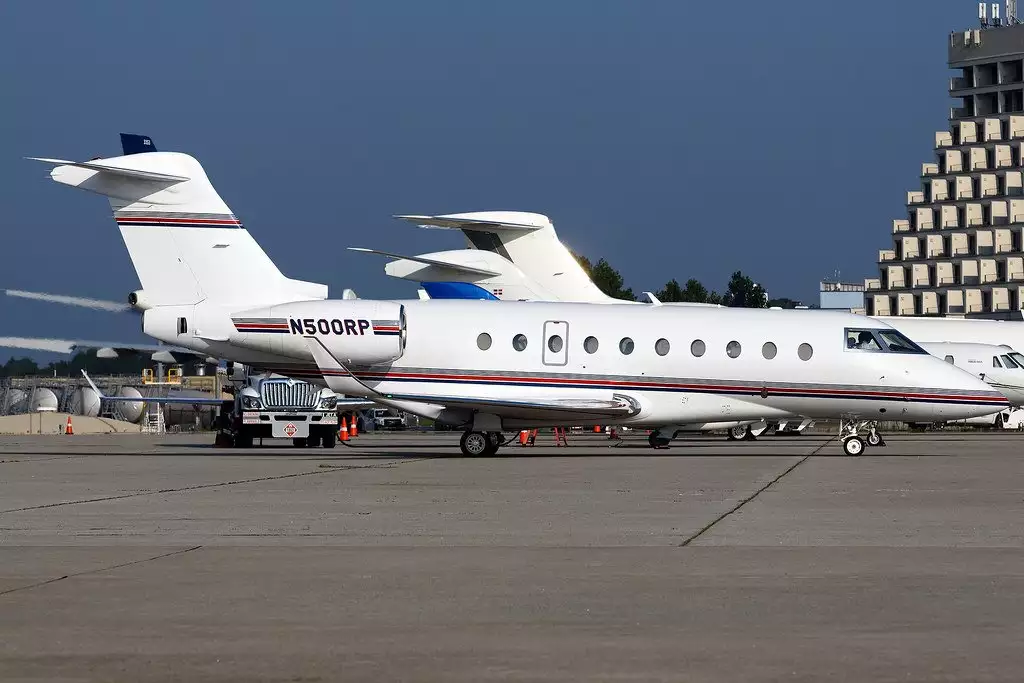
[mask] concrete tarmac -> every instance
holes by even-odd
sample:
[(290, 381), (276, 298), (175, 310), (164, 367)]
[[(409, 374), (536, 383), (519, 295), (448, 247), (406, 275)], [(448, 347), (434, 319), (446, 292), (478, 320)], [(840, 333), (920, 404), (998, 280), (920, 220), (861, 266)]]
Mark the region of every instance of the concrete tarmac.
[(512, 446), (490, 459), (457, 458), (457, 434), (370, 434), (331, 451), (268, 447), (244, 451), (213, 449), (211, 436), (0, 436), (0, 681), (581, 681), (1019, 681), (1024, 679), (1024, 436), (1015, 433), (891, 436), (888, 445), (853, 460), (825, 436), (764, 437), (757, 442), (726, 443), (722, 437), (690, 437), (654, 452), (637, 436), (614, 448), (600, 435), (572, 435), (570, 448)]

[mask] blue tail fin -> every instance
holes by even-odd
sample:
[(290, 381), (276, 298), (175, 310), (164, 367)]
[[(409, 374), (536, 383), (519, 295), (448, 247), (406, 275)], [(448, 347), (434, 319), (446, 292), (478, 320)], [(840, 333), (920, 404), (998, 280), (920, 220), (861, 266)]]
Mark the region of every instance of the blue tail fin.
[(157, 150), (150, 137), (144, 135), (124, 133), (120, 134), (123, 155), (129, 155), (157, 151)]

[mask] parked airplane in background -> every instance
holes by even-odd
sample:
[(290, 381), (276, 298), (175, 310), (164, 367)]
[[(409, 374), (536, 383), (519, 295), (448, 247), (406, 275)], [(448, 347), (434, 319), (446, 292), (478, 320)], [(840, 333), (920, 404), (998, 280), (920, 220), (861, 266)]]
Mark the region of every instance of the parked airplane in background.
[[(802, 415), (843, 420), (844, 451), (854, 456), (864, 449), (859, 432), (876, 419), (927, 421), (967, 418), (1000, 410), (1007, 399), (977, 378), (931, 356), (884, 323), (845, 313), (822, 313), (809, 318), (803, 312), (622, 305), (613, 310), (588, 304), (469, 301), (410, 301), (326, 300), (326, 286), (284, 277), (212, 187), (199, 162), (184, 153), (148, 152), (85, 162), (50, 159), (54, 181), (107, 196), (143, 288), (138, 293), (145, 332), (161, 341), (294, 376), (309, 376), (335, 390), (463, 428), (462, 449), (467, 456), (494, 453), (504, 430), (592, 422), (641, 426)], [(844, 343), (851, 331), (869, 333), (881, 344), (877, 352), (848, 349)]]

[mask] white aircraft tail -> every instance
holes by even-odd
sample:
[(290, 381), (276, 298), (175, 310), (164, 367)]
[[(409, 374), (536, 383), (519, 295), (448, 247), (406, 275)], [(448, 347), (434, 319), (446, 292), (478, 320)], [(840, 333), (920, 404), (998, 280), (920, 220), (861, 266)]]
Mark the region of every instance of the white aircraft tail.
[[(57, 165), (50, 174), (53, 181), (106, 196), (150, 306), (187, 305), (205, 301), (221, 304), (263, 305), (328, 297), (326, 285), (289, 279), (282, 274), (217, 193), (199, 162), (187, 154), (156, 151), (148, 137), (121, 135), (126, 155), (83, 162), (38, 158)], [(125, 138), (145, 140), (145, 151), (133, 151)]]

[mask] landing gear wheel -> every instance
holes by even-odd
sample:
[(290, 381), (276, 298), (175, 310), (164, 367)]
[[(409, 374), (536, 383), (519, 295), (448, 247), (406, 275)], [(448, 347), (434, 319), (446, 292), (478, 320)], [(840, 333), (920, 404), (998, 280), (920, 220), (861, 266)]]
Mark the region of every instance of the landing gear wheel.
[(861, 455), (864, 451), (865, 445), (864, 441), (860, 438), (856, 436), (846, 438), (843, 442), (843, 449), (846, 455), (854, 457)]
[(481, 432), (474, 432), (470, 431), (464, 433), (460, 441), (460, 447), (464, 456), (474, 457), (487, 456), (493, 453), (495, 448), (492, 444), (488, 434)]
[(487, 435), (493, 452), (496, 452), (498, 448), (506, 443), (505, 435), (501, 432), (488, 432)]
[(869, 446), (876, 447), (880, 447), (885, 445), (885, 442), (880, 433), (873, 431), (867, 435), (866, 441)]
[(307, 438), (293, 438), (293, 446), (297, 448), (305, 448), (307, 444)]
[(727, 438), (730, 440), (742, 440), (747, 438), (748, 430), (748, 425), (737, 425), (728, 430)]
[(337, 439), (337, 433), (332, 430), (329, 430), (323, 434), (321, 441), (322, 441), (322, 447), (326, 449), (332, 449), (335, 447)]
[(648, 438), (649, 444), (652, 448), (658, 449), (663, 448), (667, 448), (671, 440), (667, 437), (659, 435), (657, 432), (651, 432)]

